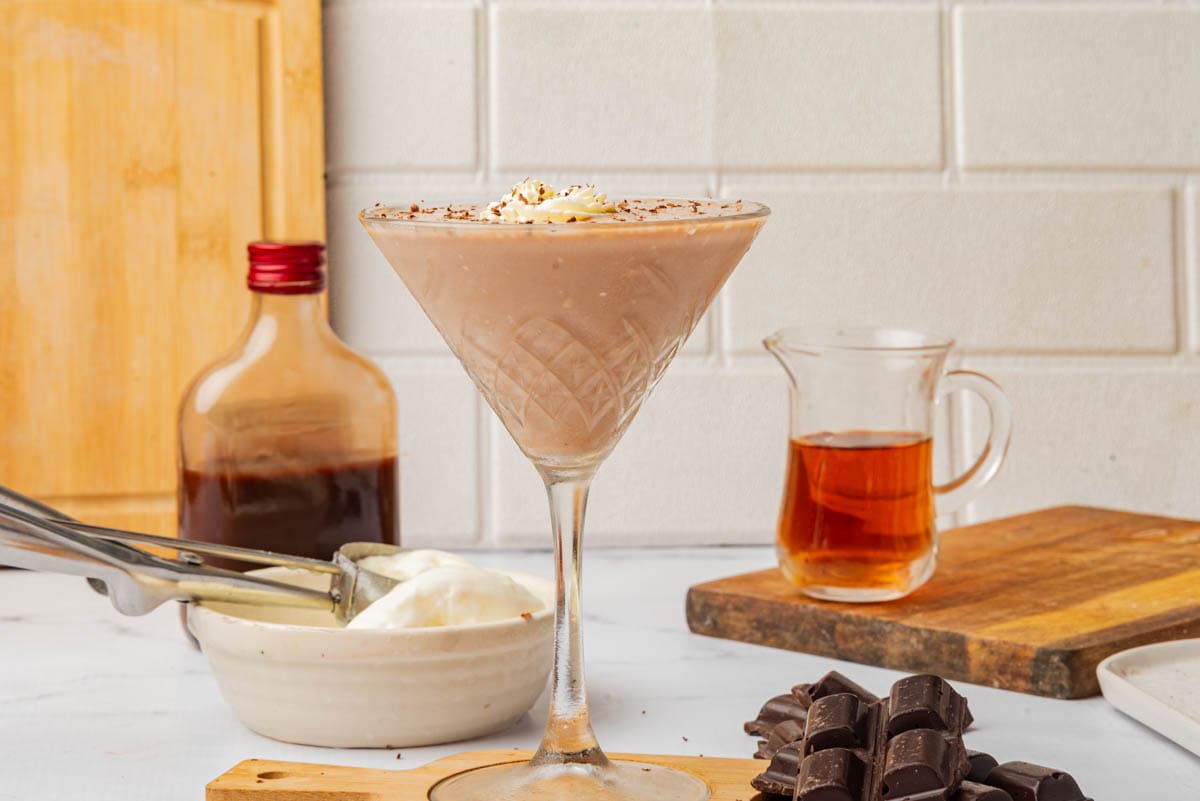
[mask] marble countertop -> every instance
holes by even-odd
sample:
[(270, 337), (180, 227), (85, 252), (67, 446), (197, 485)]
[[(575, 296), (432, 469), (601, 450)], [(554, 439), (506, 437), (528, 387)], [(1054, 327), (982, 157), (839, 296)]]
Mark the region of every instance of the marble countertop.
[[(397, 751), (320, 749), (271, 741), (246, 730), (223, 703), (203, 657), (184, 641), (175, 604), (141, 618), (123, 618), (78, 578), (0, 570), (0, 799), (163, 801), (203, 799), (204, 784), (241, 760), (252, 757), (398, 769), (409, 768), (463, 749), (536, 747), (545, 713), (545, 697), (513, 730), (464, 744)], [(585, 563), (586, 646), (593, 721), (602, 745), (610, 751), (747, 757), (755, 744), (740, 728), (766, 698), (835, 667), (871, 689), (884, 687), (901, 674), (886, 670), (689, 634), (682, 607), (688, 585), (771, 565), (772, 556), (766, 548), (589, 550)], [(1005, 759), (1024, 759), (1069, 770), (1096, 801), (1200, 798), (1200, 760), (1113, 709), (1101, 698), (1059, 702), (960, 683), (977, 719), (967, 744)], [(552, 563), (546, 552), (499, 552), (472, 556), (479, 563), (549, 575)]]

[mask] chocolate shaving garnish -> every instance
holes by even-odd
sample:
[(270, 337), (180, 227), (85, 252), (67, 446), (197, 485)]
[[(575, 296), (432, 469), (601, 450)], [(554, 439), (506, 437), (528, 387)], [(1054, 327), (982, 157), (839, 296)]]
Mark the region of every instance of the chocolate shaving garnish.
[[(509, 220), (506, 216), (514, 206), (520, 207), (523, 202), (534, 204), (545, 198), (558, 197), (557, 193), (540, 187), (536, 192), (528, 191), (523, 195), (509, 197), (490, 203), (428, 205), (421, 201), (398, 207), (388, 207), (378, 203), (365, 214), (372, 219), (412, 220), (421, 215), (444, 221), (477, 222), (482, 224), (509, 223), (527, 223), (527, 220)], [(717, 202), (709, 200), (677, 200), (662, 198), (626, 199), (613, 201), (613, 211), (603, 215), (615, 222), (658, 222), (660, 218), (684, 221), (690, 219), (690, 215), (706, 217), (720, 214)], [(590, 220), (593, 214), (573, 214), (567, 209), (568, 218), (550, 220), (539, 218), (529, 220), (528, 224), (578, 223)], [(579, 190), (579, 186), (573, 185), (564, 191)], [(723, 204), (720, 208), (728, 208), (728, 204)]]

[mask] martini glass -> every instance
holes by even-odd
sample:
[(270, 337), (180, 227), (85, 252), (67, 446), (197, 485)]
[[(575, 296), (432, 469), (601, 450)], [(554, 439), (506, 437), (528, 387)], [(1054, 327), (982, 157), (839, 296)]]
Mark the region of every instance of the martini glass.
[(584, 680), (580, 609), (581, 545), (590, 481), (761, 228), (770, 210), (760, 204), (674, 201), (668, 213), (638, 221), (594, 219), (581, 223), (514, 224), (410, 213), (410, 206), (371, 208), (359, 214), (362, 224), (459, 360), (546, 485), (549, 496), (557, 581), (555, 649), (549, 717), (541, 744), (530, 762), (489, 766), (449, 777), (430, 790), (431, 801), (560, 801), (564, 799), (698, 801), (709, 797), (709, 787), (694, 775), (658, 766), (608, 759), (597, 742), (590, 722)]

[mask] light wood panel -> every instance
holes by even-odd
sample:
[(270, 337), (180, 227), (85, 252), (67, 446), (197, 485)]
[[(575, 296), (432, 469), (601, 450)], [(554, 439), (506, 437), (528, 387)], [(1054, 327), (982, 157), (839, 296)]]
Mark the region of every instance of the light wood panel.
[(1200, 636), (1200, 526), (1198, 522), (1085, 507), (1059, 507), (945, 532), (935, 578), (908, 598), (878, 604), (839, 604), (808, 599), (773, 569), (717, 580), (690, 588), (687, 601), (687, 620), (693, 632), (912, 671), (937, 673), (945, 677), (1053, 697), (1072, 698), (1099, 693), (1095, 668), (1104, 657), (1123, 649), (1162, 640)]
[[(420, 801), (427, 798), (429, 789), (439, 780), (472, 769), (488, 765), (529, 760), (533, 752), (517, 750), (462, 752), (412, 770), (383, 770), (261, 760), (245, 760), (206, 786), (206, 801)], [(749, 781), (767, 766), (762, 760), (632, 754), (609, 754), (615, 758), (670, 767), (690, 773), (707, 782), (712, 792), (711, 801), (740, 801), (757, 796)]]
[(258, 238), (324, 238), (320, 0), (0, 0), (0, 245), (0, 481), (92, 522), (174, 534), (175, 408), (189, 378), (233, 343), (249, 312), (244, 244)]

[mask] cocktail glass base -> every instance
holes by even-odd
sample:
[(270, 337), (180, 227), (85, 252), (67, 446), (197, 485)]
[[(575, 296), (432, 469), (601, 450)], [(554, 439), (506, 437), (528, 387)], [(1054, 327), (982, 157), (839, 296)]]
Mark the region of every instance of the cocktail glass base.
[(580, 764), (550, 764), (536, 765), (529, 763), (493, 765), (461, 773), (438, 782), (429, 792), (430, 801), (597, 801), (706, 801), (711, 794), (708, 784), (687, 772), (650, 764), (614, 760), (602, 765)]

